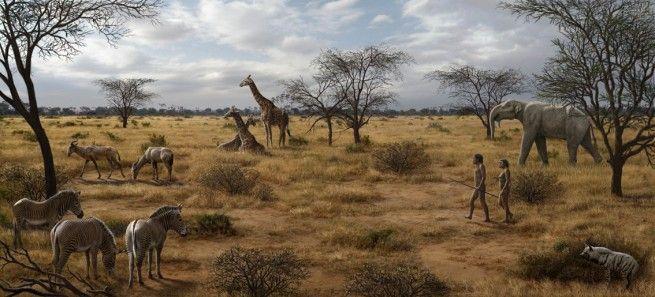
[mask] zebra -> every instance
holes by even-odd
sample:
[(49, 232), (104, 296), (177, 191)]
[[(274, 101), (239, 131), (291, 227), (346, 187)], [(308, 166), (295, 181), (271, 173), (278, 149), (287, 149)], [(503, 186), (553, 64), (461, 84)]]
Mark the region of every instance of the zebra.
[(26, 228), (28, 224), (33, 226), (40, 225), (54, 226), (59, 221), (60, 221), (66, 212), (70, 211), (75, 214), (78, 218), (82, 218), (84, 215), (79, 199), (81, 192), (72, 190), (62, 190), (47, 200), (39, 202), (24, 198), (16, 202), (12, 207), (14, 217), (13, 222), (14, 248), (22, 248), (23, 244), (21, 236), (21, 230)]
[(163, 162), (167, 169), (169, 174), (169, 181), (172, 181), (172, 172), (174, 159), (174, 155), (172, 151), (168, 148), (164, 147), (148, 147), (147, 149), (137, 162), (132, 164), (132, 176), (135, 181), (141, 168), (141, 167), (147, 163), (151, 163), (153, 167), (153, 177), (155, 180), (159, 180), (157, 167), (157, 163)]
[(60, 274), (70, 255), (75, 252), (84, 252), (86, 256), (87, 279), (89, 277), (91, 263), (93, 266), (93, 272), (94, 278), (98, 279), (97, 264), (97, 254), (99, 250), (102, 254), (102, 259), (106, 272), (110, 277), (114, 272), (116, 255), (121, 252), (117, 248), (113, 234), (104, 222), (94, 217), (84, 219), (76, 220), (65, 220), (61, 221), (54, 226), (50, 233), (53, 255), (52, 265), (53, 265), (56, 273)]
[(626, 289), (628, 289), (634, 280), (639, 268), (638, 262), (630, 255), (624, 253), (616, 252), (604, 247), (594, 247), (585, 243), (585, 247), (581, 253), (580, 256), (588, 260), (601, 265), (607, 269), (607, 280), (609, 285), (612, 277), (612, 273), (618, 273), (627, 280)]
[(181, 215), (182, 205), (175, 206), (163, 206), (159, 208), (147, 219), (140, 219), (132, 221), (128, 224), (125, 236), (126, 247), (129, 260), (129, 287), (133, 287), (134, 269), (136, 264), (139, 284), (143, 284), (141, 273), (141, 268), (147, 251), (148, 254), (148, 277), (152, 279), (152, 267), (153, 251), (156, 251), (156, 259), (157, 276), (161, 279), (163, 279), (160, 268), (161, 254), (166, 238), (168, 230), (173, 230), (183, 237), (187, 235), (187, 229), (185, 224), (183, 223)]
[(108, 146), (98, 146), (94, 145), (88, 146), (77, 146), (77, 140), (70, 143), (67, 156), (70, 157), (74, 152), (85, 160), (80, 176), (82, 178), (87, 164), (90, 160), (94, 165), (98, 174), (98, 180), (102, 177), (96, 161), (104, 157), (108, 161), (110, 169), (109, 175), (106, 177), (110, 179), (113, 173), (114, 167), (118, 167), (123, 178), (125, 178), (123, 171), (122, 165), (120, 164), (121, 160), (120, 155), (115, 148)]

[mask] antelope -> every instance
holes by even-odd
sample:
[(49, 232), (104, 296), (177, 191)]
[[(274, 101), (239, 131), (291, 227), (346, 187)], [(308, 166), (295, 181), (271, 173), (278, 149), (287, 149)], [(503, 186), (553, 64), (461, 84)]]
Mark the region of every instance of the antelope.
[(116, 165), (120, 170), (122, 177), (125, 178), (120, 162), (121, 160), (120, 156), (117, 150), (112, 147), (106, 146), (98, 146), (94, 145), (88, 146), (77, 146), (77, 140), (70, 142), (68, 152), (68, 157), (70, 157), (74, 152), (85, 160), (80, 177), (82, 179), (86, 167), (89, 161), (93, 163), (98, 173), (98, 179), (101, 179), (101, 174), (97, 164), (97, 161), (103, 158), (107, 159), (110, 168), (110, 172), (107, 178), (110, 178)]
[(168, 148), (162, 147), (148, 147), (140, 159), (136, 162), (132, 164), (132, 178), (136, 180), (141, 167), (147, 163), (151, 163), (153, 167), (153, 180), (159, 180), (158, 172), (157, 163), (162, 162), (166, 167), (168, 171), (169, 177), (169, 181), (172, 181), (172, 172), (174, 159), (174, 155), (172, 151)]

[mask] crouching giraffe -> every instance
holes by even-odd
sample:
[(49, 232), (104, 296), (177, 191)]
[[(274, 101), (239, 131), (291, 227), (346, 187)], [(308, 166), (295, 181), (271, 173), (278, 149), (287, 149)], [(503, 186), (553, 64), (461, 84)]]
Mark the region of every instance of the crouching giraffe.
[(64, 190), (59, 192), (45, 201), (39, 202), (24, 198), (16, 202), (12, 207), (14, 217), (13, 222), (14, 248), (22, 248), (23, 246), (21, 235), (21, 230), (26, 228), (28, 224), (33, 226), (42, 225), (53, 226), (60, 221), (66, 212), (70, 211), (75, 214), (78, 218), (82, 218), (84, 214), (79, 201), (80, 192), (72, 190)]
[[(241, 146), (241, 140), (239, 134), (237, 133), (231, 141), (224, 143), (220, 144), (218, 147), (219, 149), (227, 151), (238, 151), (240, 146)], [(245, 124), (247, 128), (251, 126), (256, 126), (256, 122), (259, 121), (259, 118), (251, 116), (250, 115), (247, 119)]]
[(172, 172), (174, 160), (174, 156), (173, 152), (169, 148), (163, 147), (148, 147), (144, 153), (137, 162), (133, 163), (132, 168), (132, 177), (135, 181), (142, 166), (148, 163), (151, 163), (153, 167), (153, 180), (159, 180), (158, 170), (157, 163), (163, 163), (167, 168), (169, 177), (169, 181), (172, 181)]
[(52, 263), (56, 273), (61, 274), (63, 268), (66, 264), (71, 254), (77, 252), (84, 252), (86, 257), (87, 277), (90, 278), (90, 267), (92, 264), (94, 278), (98, 278), (97, 267), (97, 256), (98, 252), (102, 252), (102, 261), (107, 274), (111, 276), (114, 272), (116, 255), (121, 252), (117, 249), (114, 236), (105, 223), (94, 217), (78, 220), (65, 220), (56, 224), (50, 232), (50, 236), (53, 254), (53, 258)]
[(237, 129), (238, 134), (241, 142), (239, 149), (239, 151), (248, 151), (253, 152), (259, 154), (266, 154), (264, 146), (257, 142), (257, 141), (253, 134), (249, 132), (248, 127), (244, 122), (237, 109), (233, 106), (224, 116), (225, 119), (231, 117), (234, 119)]
[(161, 255), (167, 235), (167, 230), (173, 230), (183, 237), (187, 235), (187, 230), (186, 226), (182, 220), (181, 213), (182, 205), (176, 206), (163, 206), (158, 209), (147, 219), (140, 219), (130, 222), (126, 230), (125, 239), (129, 262), (129, 286), (132, 287), (134, 276), (134, 269), (136, 264), (139, 285), (143, 283), (141, 270), (144, 259), (147, 252), (148, 268), (148, 277), (153, 279), (152, 272), (153, 251), (156, 252), (156, 263), (157, 275), (160, 279), (164, 279), (160, 269)]
[(120, 163), (121, 159), (117, 150), (108, 146), (98, 146), (94, 145), (88, 146), (77, 146), (77, 140), (70, 143), (68, 151), (68, 158), (74, 153), (80, 156), (85, 160), (80, 177), (81, 179), (85, 171), (86, 166), (89, 161), (93, 163), (98, 173), (98, 179), (101, 179), (101, 174), (97, 164), (97, 161), (101, 159), (105, 159), (109, 162), (110, 172), (107, 178), (111, 178), (115, 165), (120, 171), (122, 177), (125, 177), (122, 167)]

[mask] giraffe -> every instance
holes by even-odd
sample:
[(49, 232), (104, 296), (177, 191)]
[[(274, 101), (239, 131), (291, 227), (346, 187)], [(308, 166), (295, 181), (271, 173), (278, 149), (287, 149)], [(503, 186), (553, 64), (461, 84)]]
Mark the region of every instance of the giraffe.
[(225, 114), (224, 118), (232, 117), (235, 121), (237, 127), (237, 131), (241, 142), (239, 149), (239, 151), (249, 151), (260, 154), (265, 154), (265, 150), (264, 146), (257, 142), (256, 138), (248, 130), (248, 126), (244, 122), (242, 118), (239, 113), (234, 106)]
[[(238, 151), (238, 150), (241, 145), (241, 140), (238, 133), (233, 137), (231, 141), (224, 143), (218, 145), (218, 148), (222, 150), (229, 151)], [(260, 119), (252, 116), (249, 116), (246, 121), (246, 123), (245, 123), (247, 127), (254, 126), (255, 126), (257, 121)]]
[(278, 146), (284, 146), (286, 143), (286, 137), (285, 132), (291, 137), (289, 127), (289, 118), (286, 112), (275, 106), (273, 102), (263, 96), (259, 91), (250, 74), (240, 83), (239, 87), (249, 86), (254, 98), (259, 105), (261, 110), (261, 119), (264, 125), (266, 134), (266, 145), (273, 145), (272, 134), (272, 126), (274, 125), (278, 126), (280, 132)]

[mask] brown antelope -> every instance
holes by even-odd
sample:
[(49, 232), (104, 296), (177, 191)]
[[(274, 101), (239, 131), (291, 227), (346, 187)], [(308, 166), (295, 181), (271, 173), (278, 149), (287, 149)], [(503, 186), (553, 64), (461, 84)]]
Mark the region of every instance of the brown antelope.
[(101, 174), (97, 164), (97, 161), (101, 159), (105, 159), (109, 162), (110, 172), (107, 178), (110, 178), (116, 165), (120, 170), (122, 177), (125, 177), (122, 169), (120, 156), (117, 150), (108, 146), (98, 146), (94, 145), (88, 146), (77, 146), (77, 139), (69, 144), (68, 154), (69, 158), (74, 152), (85, 160), (80, 177), (81, 179), (85, 171), (86, 166), (89, 161), (93, 163), (98, 173), (98, 179), (101, 179)]

